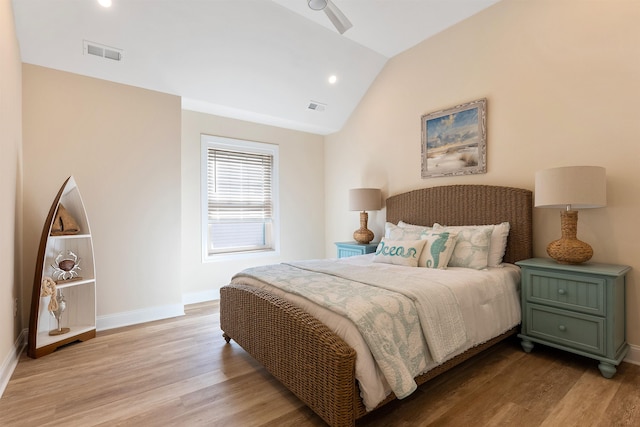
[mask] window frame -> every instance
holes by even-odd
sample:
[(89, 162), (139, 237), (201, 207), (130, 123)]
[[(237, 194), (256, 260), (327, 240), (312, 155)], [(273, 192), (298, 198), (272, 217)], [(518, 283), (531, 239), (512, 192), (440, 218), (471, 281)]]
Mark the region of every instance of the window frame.
[[(274, 144), (201, 134), (201, 231), (202, 261), (207, 262), (232, 259), (233, 258), (246, 258), (269, 255), (279, 255), (280, 251), (279, 194), (279, 146)], [(232, 151), (271, 155), (273, 159), (272, 168), (272, 192), (272, 243), (271, 247), (250, 250), (209, 253), (208, 246), (209, 240), (208, 197), (208, 152), (210, 148)]]

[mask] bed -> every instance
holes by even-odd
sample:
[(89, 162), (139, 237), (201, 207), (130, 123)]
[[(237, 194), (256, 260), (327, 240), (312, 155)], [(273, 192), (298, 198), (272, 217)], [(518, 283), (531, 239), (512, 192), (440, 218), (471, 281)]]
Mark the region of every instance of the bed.
[[(356, 350), (321, 321), (289, 300), (272, 291), (244, 284), (231, 284), (221, 287), (220, 324), (228, 343), (232, 339), (264, 366), (275, 377), (331, 426), (354, 426), (356, 420), (369, 413), (363, 401), (356, 375)], [(509, 231), (503, 261), (510, 264), (532, 256), (532, 193), (528, 190), (509, 187), (477, 185), (453, 185), (415, 190), (389, 197), (386, 202), (387, 222), (395, 224), (401, 221), (412, 224), (430, 226), (436, 223), (454, 226), (509, 223)], [(415, 378), (415, 382), (419, 385), (459, 364), (485, 349), (516, 333), (516, 326), (440, 363)], [(391, 393), (376, 406), (379, 407), (395, 399), (395, 394)]]

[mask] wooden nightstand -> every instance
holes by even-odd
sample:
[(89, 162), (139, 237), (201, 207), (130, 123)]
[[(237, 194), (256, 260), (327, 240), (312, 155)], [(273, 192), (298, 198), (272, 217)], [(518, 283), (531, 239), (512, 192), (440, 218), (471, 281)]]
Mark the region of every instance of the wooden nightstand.
[(630, 270), (630, 266), (591, 263), (576, 265), (561, 265), (550, 259), (535, 258), (516, 262), (522, 269), (522, 286), (521, 290), (522, 314), (521, 345), (527, 353), (533, 349), (534, 343), (539, 343), (595, 359), (600, 361), (598, 367), (603, 377), (610, 378), (616, 373), (616, 368), (625, 356), (628, 350), (626, 339), (625, 310), (625, 289), (626, 273)]
[(378, 243), (360, 244), (356, 242), (336, 242), (337, 250), (337, 254), (338, 258), (343, 258), (352, 256), (361, 255), (367, 254), (375, 252), (378, 245)]

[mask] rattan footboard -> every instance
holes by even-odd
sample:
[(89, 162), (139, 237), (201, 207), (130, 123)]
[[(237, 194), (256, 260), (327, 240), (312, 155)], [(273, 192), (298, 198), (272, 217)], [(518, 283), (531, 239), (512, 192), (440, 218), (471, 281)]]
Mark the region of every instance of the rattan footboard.
[(360, 400), (355, 381), (355, 366), (356, 352), (320, 321), (284, 300), (263, 290), (243, 285), (229, 285), (221, 288), (220, 314), (220, 324), (227, 340), (231, 338), (240, 345), (291, 391), (330, 425), (336, 427), (353, 426), (355, 421), (355, 402)]

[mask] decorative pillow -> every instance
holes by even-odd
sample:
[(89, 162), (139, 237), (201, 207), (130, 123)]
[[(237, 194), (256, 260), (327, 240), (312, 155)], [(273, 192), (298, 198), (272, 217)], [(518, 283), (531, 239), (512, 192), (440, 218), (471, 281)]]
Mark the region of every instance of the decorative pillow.
[(382, 238), (378, 246), (374, 256), (373, 262), (386, 263), (412, 267), (416, 267), (422, 251), (427, 241), (425, 240), (408, 240), (398, 241), (385, 238)]
[(455, 247), (455, 243), (457, 238), (457, 233), (446, 231), (437, 232), (433, 231), (430, 231), (425, 233), (422, 237), (427, 242), (424, 247), (418, 261), (418, 266), (423, 267), (439, 269), (445, 269), (449, 262)]
[(400, 227), (391, 223), (387, 222), (385, 225), (385, 237), (392, 240), (420, 240), (425, 233), (431, 231), (431, 227), (423, 227), (413, 226), (416, 228)]
[(411, 230), (422, 231), (430, 231), (434, 228), (433, 227), (418, 225), (410, 224), (403, 221), (399, 221), (398, 223), (398, 227), (407, 229)]
[(492, 230), (489, 248), (489, 251), (487, 263), (489, 267), (501, 267), (502, 262), (506, 248), (507, 240), (510, 229), (510, 225), (509, 222), (504, 222), (499, 224), (493, 225), (469, 226), (443, 226), (438, 223), (434, 224), (434, 230), (440, 230), (445, 229), (455, 231), (465, 228), (482, 229), (487, 228)]
[(504, 222), (500, 224), (496, 224), (493, 230), (491, 238), (488, 260), (489, 267), (501, 267), (502, 261), (505, 253), (510, 227), (509, 222)]
[(473, 227), (469, 226), (457, 227), (437, 227), (433, 227), (438, 231), (443, 231), (458, 232), (455, 247), (448, 266), (453, 267), (462, 267), (476, 269), (484, 269), (488, 267), (488, 260), (489, 248), (493, 226), (485, 227)]

